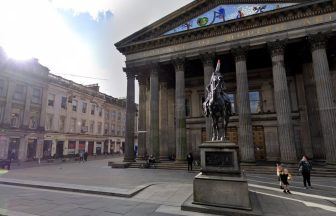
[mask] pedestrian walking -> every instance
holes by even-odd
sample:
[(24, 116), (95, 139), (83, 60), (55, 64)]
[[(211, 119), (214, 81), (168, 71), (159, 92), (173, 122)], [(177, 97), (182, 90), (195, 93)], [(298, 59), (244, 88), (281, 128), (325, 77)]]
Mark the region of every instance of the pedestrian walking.
[(280, 177), (283, 187), (284, 190), (282, 191), (285, 193), (291, 194), (291, 193), (289, 189), (289, 184), (288, 180), (291, 180), (291, 175), (288, 171), (288, 169), (284, 169), (282, 173), (281, 172)]
[[(299, 164), (299, 172), (302, 174), (303, 178), (303, 183), (305, 188), (308, 189), (308, 187), (311, 188), (310, 174), (312, 169), (312, 165), (311, 164), (306, 156), (303, 156), (302, 159)], [(308, 182), (308, 186), (307, 188), (307, 184)]]
[(282, 182), (280, 178), (280, 174), (283, 173), (283, 166), (282, 165), (277, 163), (276, 165), (277, 167), (276, 166), (276, 171), (279, 183), (279, 184), (280, 189), (284, 189), (283, 188)]
[(192, 169), (193, 157), (191, 153), (190, 152), (187, 156), (188, 167), (188, 171), (192, 171)]
[(85, 152), (84, 155), (84, 161), (87, 161), (88, 157), (88, 152)]
[(79, 161), (82, 162), (84, 161), (84, 155), (83, 151), (80, 151), (79, 156)]

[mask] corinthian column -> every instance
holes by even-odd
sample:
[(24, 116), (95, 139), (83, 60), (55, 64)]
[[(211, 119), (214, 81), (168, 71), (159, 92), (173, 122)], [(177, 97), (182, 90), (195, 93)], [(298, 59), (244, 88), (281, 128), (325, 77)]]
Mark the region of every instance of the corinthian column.
[(145, 159), (146, 149), (146, 77), (143, 75), (139, 75), (138, 74), (137, 79), (139, 83), (139, 120), (138, 131), (139, 129), (138, 138), (138, 159), (143, 160)]
[[(206, 89), (209, 84), (211, 77), (214, 71), (214, 54), (207, 54), (209, 53), (201, 55), (201, 59), (203, 64), (204, 74), (204, 95), (205, 99), (207, 97), (207, 93)], [(205, 118), (206, 124), (206, 140), (211, 140), (212, 136), (212, 122), (211, 118)]]
[(253, 137), (251, 117), (250, 104), (249, 96), (248, 81), (246, 63), (246, 56), (247, 48), (238, 47), (232, 50), (235, 57), (236, 71), (237, 98), (237, 104), (239, 120), (238, 135), (239, 133), (238, 139), (238, 143), (240, 148), (241, 158), (243, 162), (255, 162), (254, 150)]
[(280, 146), (281, 162), (296, 163), (296, 152), (291, 112), (290, 100), (287, 81), (286, 72), (284, 64), (284, 57), (285, 43), (281, 41), (277, 41), (268, 44), (271, 52), (273, 69), (274, 95), (277, 115), (278, 127), (278, 135)]
[(333, 90), (327, 56), (326, 51), (326, 40), (325, 36), (321, 34), (316, 34), (318, 35), (313, 35), (309, 38), (311, 45), (312, 56), (314, 72), (314, 76), (316, 83), (316, 87), (319, 110), (321, 120), (322, 132), (324, 141), (326, 156), (326, 160), (328, 164), (336, 164), (336, 111), (335, 96)]
[(175, 89), (175, 121), (176, 135), (175, 133), (176, 141), (176, 160), (179, 161), (184, 161), (186, 157), (187, 152), (186, 135), (186, 121), (185, 98), (185, 80), (184, 73), (185, 75), (184, 68), (184, 59), (175, 59), (173, 63), (175, 68), (175, 84), (176, 82)]
[(150, 150), (150, 154), (153, 154), (156, 159), (159, 159), (160, 155), (159, 136), (159, 86), (158, 75), (159, 65), (157, 64), (152, 64), (150, 70), (150, 145), (151, 149)]
[(167, 98), (168, 100), (167, 93), (167, 82), (168, 81), (164, 80), (160, 83), (160, 105), (159, 109), (160, 117), (159, 123), (160, 143), (160, 159), (163, 160), (168, 160), (169, 156), (168, 151), (168, 103)]
[(134, 150), (134, 129), (135, 109), (135, 77), (134, 72), (127, 68), (123, 68), (126, 73), (127, 79), (127, 92), (126, 113), (126, 130), (124, 154), (124, 162), (133, 162), (135, 157)]

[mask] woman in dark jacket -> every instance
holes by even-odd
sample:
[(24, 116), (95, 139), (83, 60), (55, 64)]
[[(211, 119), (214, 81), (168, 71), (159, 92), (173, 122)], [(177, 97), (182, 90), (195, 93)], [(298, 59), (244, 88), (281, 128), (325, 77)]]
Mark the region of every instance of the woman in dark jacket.
[(307, 190), (308, 189), (307, 184), (308, 183), (309, 188), (313, 188), (311, 186), (310, 177), (310, 173), (312, 169), (311, 163), (308, 160), (306, 156), (303, 156), (302, 160), (300, 161), (299, 168), (299, 172), (301, 172), (302, 173), (304, 186)]

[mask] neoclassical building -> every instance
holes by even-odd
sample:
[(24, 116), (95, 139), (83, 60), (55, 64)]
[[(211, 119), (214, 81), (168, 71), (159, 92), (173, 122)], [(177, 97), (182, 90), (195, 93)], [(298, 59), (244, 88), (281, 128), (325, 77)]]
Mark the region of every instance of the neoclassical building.
[(240, 157), (243, 162), (268, 161), (295, 162), (303, 155), (319, 161), (325, 161), (329, 164), (336, 164), (336, 110), (335, 106), (336, 82), (336, 0), (329, 0), (196, 0), (115, 44), (118, 50), (126, 56), (127, 94), (127, 101), (125, 161), (134, 161), (133, 144), (134, 131), (132, 121), (135, 115), (134, 98), (135, 78), (139, 83), (139, 135), (138, 158), (142, 159), (146, 154), (152, 154), (163, 160), (174, 155), (177, 161), (183, 161), (189, 151), (199, 156), (198, 145), (209, 139), (211, 132), (211, 122), (203, 117), (201, 104), (205, 89), (214, 70), (216, 61), (220, 59), (222, 63), (221, 69), (232, 104), (234, 114), (231, 119), (227, 136), (229, 140), (238, 144), (240, 148)]

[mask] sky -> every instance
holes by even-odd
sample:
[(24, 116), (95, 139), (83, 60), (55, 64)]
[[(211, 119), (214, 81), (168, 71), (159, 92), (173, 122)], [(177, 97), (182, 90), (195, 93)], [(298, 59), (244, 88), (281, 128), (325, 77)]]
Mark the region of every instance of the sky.
[[(37, 58), (41, 64), (49, 68), (50, 72), (82, 84), (90, 84), (99, 83), (101, 92), (120, 98), (126, 96), (126, 77), (122, 70), (126, 58), (114, 47), (115, 43), (192, 1), (193, 0), (0, 0), (0, 45), (10, 58), (21, 60), (32, 58)], [(138, 101), (138, 86), (136, 81), (136, 101)]]

